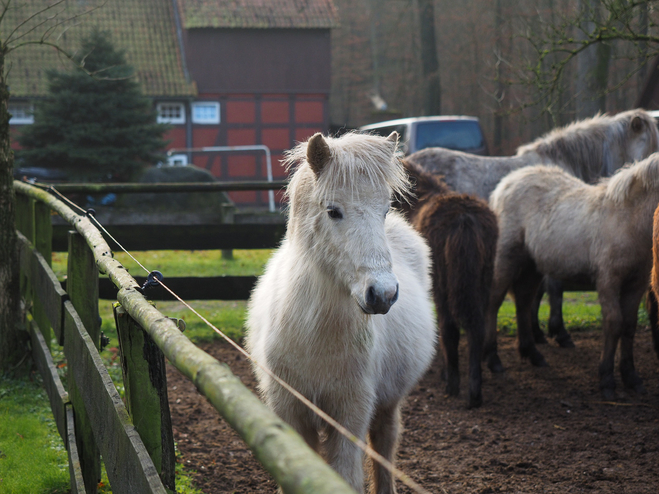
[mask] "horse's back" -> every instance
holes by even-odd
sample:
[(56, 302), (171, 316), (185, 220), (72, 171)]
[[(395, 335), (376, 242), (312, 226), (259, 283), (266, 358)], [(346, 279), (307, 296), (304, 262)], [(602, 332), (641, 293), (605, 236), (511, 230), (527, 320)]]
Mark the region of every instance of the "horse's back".
[(589, 272), (599, 244), (593, 239), (600, 238), (604, 213), (602, 204), (603, 188), (586, 184), (560, 168), (553, 166), (534, 166), (512, 173), (501, 182), (490, 197), (490, 206), (497, 216), (500, 232), (499, 248), (508, 251), (516, 249), (530, 254), (540, 272), (561, 279), (568, 279), (578, 273)]
[(463, 152), (438, 147), (425, 149), (412, 154), (407, 159), (428, 172), (437, 175), (454, 191), (461, 193), (472, 194), (487, 200), (490, 194), (502, 178), (512, 171), (532, 163), (529, 157), (491, 157), (475, 155)]
[(472, 315), (481, 312), (488, 302), (493, 273), (498, 229), (496, 217), (484, 201), (465, 194), (450, 194), (431, 198), (419, 208), (414, 223), (416, 227), (426, 238), (431, 246), (433, 254), (433, 288), (437, 305), (447, 308), (453, 316), (463, 327)]

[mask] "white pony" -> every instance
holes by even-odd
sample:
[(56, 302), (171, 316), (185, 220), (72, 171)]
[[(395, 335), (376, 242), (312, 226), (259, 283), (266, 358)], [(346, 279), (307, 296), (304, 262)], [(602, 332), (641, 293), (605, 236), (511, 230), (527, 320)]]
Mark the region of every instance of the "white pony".
[[(285, 239), (270, 261), (253, 292), (248, 307), (246, 346), (251, 354), (362, 440), (368, 435), (373, 449), (392, 462), (394, 457), (399, 427), (399, 410), (401, 402), (429, 366), (435, 352), (436, 324), (432, 310), (429, 249), (423, 240), (399, 214), (389, 210), (392, 193), (406, 193), (409, 183), (396, 154), (398, 136), (395, 132), (387, 138), (350, 133), (340, 138), (324, 138), (319, 133), (287, 153), (287, 168), (296, 167), (287, 189), (291, 204)], [(281, 417), (294, 427), (314, 450), (323, 453), (328, 462), (358, 493), (364, 490), (363, 454), (353, 443), (328, 426), (256, 365), (254, 369), (264, 401)], [(382, 494), (396, 492), (392, 475), (376, 464), (373, 471), (374, 491)]]
[(541, 165), (522, 169), (512, 173), (502, 180), (491, 196), (490, 205), (498, 219), (500, 232), (496, 255), (494, 279), (486, 327), (486, 357), (492, 370), (502, 370), (496, 351), (496, 325), (497, 313), (507, 291), (512, 288), (515, 296), (518, 327), (518, 349), (522, 357), (528, 357), (535, 366), (547, 365), (544, 358), (536, 348), (530, 329), (532, 300), (543, 275), (574, 283), (593, 283), (597, 289), (601, 306), (604, 346), (599, 367), (600, 387), (606, 400), (615, 399), (614, 360), (617, 345), (620, 340), (620, 370), (624, 385), (639, 392), (644, 392), (641, 378), (636, 374), (633, 357), (633, 343), (637, 321), (637, 311), (643, 294), (648, 288), (652, 263), (652, 238), (653, 214), (659, 202), (659, 152), (646, 159), (621, 169), (614, 175), (596, 185), (588, 185), (557, 167)]

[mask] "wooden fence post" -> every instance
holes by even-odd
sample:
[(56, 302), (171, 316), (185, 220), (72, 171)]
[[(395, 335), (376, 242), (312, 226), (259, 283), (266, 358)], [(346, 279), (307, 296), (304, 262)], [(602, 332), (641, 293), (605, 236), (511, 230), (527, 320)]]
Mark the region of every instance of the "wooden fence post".
[[(100, 330), (98, 306), (98, 281), (99, 275), (92, 251), (87, 245), (83, 236), (74, 231), (69, 231), (69, 243), (66, 291), (82, 322), (97, 349), (100, 343)], [(83, 397), (73, 378), (75, 359), (68, 358), (69, 386), (69, 396), (73, 405), (74, 413), (77, 445), (84, 482), (88, 493), (96, 494), (101, 472), (100, 455), (84, 405)]]
[(170, 411), (168, 401), (165, 360), (164, 356), (153, 340), (130, 316), (120, 305), (116, 304), (114, 308), (115, 320), (119, 339), (126, 404), (134, 425), (152, 460), (165, 487), (175, 493), (175, 451)]
[[(49, 207), (43, 203), (38, 201), (34, 201), (34, 237), (31, 241), (36, 249), (44, 258), (49, 266), (52, 266), (52, 233), (51, 212)], [(51, 341), (53, 337), (53, 332), (46, 312), (38, 296), (33, 296), (33, 308), (32, 312), (34, 319), (43, 335), (47, 346), (51, 349)]]

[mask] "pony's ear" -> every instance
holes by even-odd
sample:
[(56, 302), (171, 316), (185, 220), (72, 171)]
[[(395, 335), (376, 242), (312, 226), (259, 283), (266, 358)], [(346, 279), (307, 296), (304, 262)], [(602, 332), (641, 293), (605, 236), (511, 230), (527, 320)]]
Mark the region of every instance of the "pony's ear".
[(317, 177), (318, 177), (329, 160), (330, 156), (330, 150), (328, 145), (321, 133), (317, 133), (309, 139), (307, 146), (307, 159), (309, 164)]
[(394, 151), (397, 147), (399, 139), (399, 135), (398, 132), (394, 131), (387, 137), (387, 140), (392, 142), (394, 145)]
[(637, 133), (641, 132), (643, 129), (644, 124), (643, 119), (639, 116), (638, 115), (633, 117), (630, 124), (632, 131), (636, 132)]

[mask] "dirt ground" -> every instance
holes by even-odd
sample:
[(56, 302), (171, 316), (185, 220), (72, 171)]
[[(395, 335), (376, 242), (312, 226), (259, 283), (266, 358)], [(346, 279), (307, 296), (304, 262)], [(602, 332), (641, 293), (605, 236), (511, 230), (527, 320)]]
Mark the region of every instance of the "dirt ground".
[[(404, 428), (397, 456), (397, 466), (432, 493), (579, 493), (626, 494), (659, 492), (659, 360), (652, 349), (650, 331), (641, 328), (637, 334), (635, 352), (637, 369), (645, 381), (648, 394), (638, 395), (622, 390), (618, 374), (619, 399), (614, 403), (602, 403), (597, 384), (597, 365), (601, 348), (600, 332), (573, 332), (576, 349), (562, 349), (551, 343), (540, 347), (551, 367), (539, 369), (519, 360), (513, 337), (499, 336), (500, 355), (506, 368), (505, 376), (494, 376), (486, 369), (483, 384), (484, 403), (481, 409), (467, 410), (465, 404), (465, 368), (462, 374), (462, 397), (448, 398), (439, 377), (440, 364), (437, 360), (409, 397), (403, 411)], [(195, 482), (206, 493), (271, 493), (277, 490), (273, 480), (260, 466), (239, 438), (189, 382), (169, 365), (169, 393), (175, 437), (186, 464), (196, 471)], [(235, 350), (222, 342), (201, 346), (209, 353), (227, 364), (252, 390), (254, 384), (249, 365)], [(465, 343), (461, 343), (461, 363), (466, 364)], [(399, 494), (410, 490), (398, 483)]]

